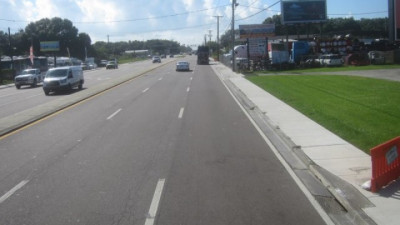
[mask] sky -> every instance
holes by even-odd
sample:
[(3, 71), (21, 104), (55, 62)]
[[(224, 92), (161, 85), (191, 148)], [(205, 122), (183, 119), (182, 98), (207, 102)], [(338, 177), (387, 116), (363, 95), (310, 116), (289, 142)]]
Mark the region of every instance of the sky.
[[(194, 47), (204, 42), (205, 37), (215, 41), (217, 36), (217, 16), (221, 16), (219, 20), (220, 35), (230, 29), (232, 15), (231, 0), (116, 0), (112, 1), (102, 0), (0, 0), (0, 30), (7, 32), (9, 27), (13, 34), (30, 23), (45, 18), (58, 17), (72, 21), (74, 26), (81, 32), (89, 34), (93, 43), (97, 41), (108, 41), (112, 42), (133, 40), (143, 41), (154, 39), (162, 39), (175, 41), (185, 45)], [(388, 0), (327, 0), (327, 10), (328, 18), (342, 17), (367, 18), (388, 17)], [(280, 13), (281, 10), (279, 0), (237, 0), (238, 5), (235, 10), (235, 30), (239, 25), (250, 24), (261, 24), (266, 18)]]

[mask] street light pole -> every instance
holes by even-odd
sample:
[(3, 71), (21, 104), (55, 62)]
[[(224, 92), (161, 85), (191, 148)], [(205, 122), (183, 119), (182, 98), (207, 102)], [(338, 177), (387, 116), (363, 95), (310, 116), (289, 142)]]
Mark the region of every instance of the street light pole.
[(220, 58), (219, 60), (220, 56), (219, 54), (220, 50), (220, 46), (219, 33), (219, 18), (223, 16), (213, 16), (217, 18), (217, 59), (219, 62)]

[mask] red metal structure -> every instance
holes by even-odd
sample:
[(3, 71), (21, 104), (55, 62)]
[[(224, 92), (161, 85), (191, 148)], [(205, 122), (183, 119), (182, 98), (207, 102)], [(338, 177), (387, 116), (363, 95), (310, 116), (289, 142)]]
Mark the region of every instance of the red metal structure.
[(400, 156), (399, 152), (400, 150), (400, 136), (387, 142), (377, 146), (371, 149), (372, 168), (371, 191), (375, 193), (379, 191), (383, 187), (387, 185), (391, 182), (399, 178), (400, 176)]

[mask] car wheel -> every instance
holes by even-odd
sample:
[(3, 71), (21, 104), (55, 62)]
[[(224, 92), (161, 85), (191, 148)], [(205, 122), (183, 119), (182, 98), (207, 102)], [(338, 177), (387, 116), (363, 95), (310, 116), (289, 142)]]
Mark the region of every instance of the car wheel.
[(81, 81), (79, 85), (78, 84), (78, 89), (81, 90), (82, 90), (83, 86)]
[(48, 90), (44, 90), (45, 95), (49, 95), (50, 91)]
[(20, 89), (21, 86), (19, 85), (15, 85), (16, 87), (16, 89)]

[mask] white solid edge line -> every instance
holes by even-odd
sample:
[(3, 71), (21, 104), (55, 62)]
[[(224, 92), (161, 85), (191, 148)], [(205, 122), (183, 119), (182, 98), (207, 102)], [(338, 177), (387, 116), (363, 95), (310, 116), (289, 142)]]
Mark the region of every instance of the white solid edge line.
[(111, 119), (121, 111), (123, 109), (118, 109), (117, 111), (112, 114), (108, 117), (107, 116), (107, 120), (110, 120)]
[(30, 181), (28, 180), (24, 180), (22, 181), (9, 191), (2, 196), (0, 198), (0, 204), (2, 203), (10, 197), (17, 191), (27, 184)]
[(144, 89), (142, 92), (144, 93), (148, 91), (150, 89), (148, 88)]
[(145, 225), (153, 225), (155, 220), (156, 215), (158, 210), (158, 207), (160, 202), (163, 189), (165, 183), (165, 179), (159, 179), (157, 184), (150, 207), (145, 223)]
[(183, 116), (184, 110), (183, 106), (180, 110), (178, 118), (180, 118), (180, 120)]
[(217, 71), (213, 69), (216, 75), (220, 80), (230, 94), (241, 109), (262, 137), (284, 167), (301, 190), (305, 195), (312, 205), (316, 210), (327, 225), (335, 225), (331, 219), (312, 195), (302, 182), (296, 175), (289, 165), (288, 164), (283, 158), (275, 147), (270, 140), (263, 132), (240, 103), (227, 86), (223, 81), (221, 77), (217, 75)]

